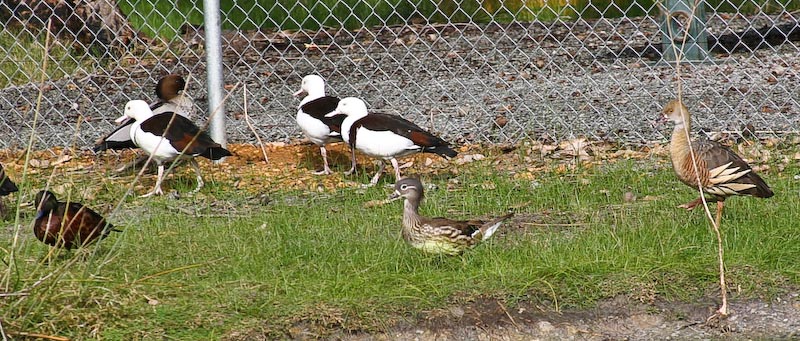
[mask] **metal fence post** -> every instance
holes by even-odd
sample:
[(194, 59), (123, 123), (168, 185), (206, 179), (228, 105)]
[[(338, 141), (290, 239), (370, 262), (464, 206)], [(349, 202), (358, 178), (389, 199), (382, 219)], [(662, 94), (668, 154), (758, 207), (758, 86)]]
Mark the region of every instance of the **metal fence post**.
[(666, 12), (662, 16), (661, 20), (662, 42), (662, 50), (664, 61), (676, 61), (679, 55), (682, 61), (706, 61), (711, 59), (708, 50), (706, 27), (706, 19), (704, 1), (682, 0), (665, 0)]
[(223, 101), (223, 74), (221, 38), (221, 16), (219, 0), (203, 0), (204, 12), (205, 40), (205, 48), (207, 67), (208, 106), (210, 123), (209, 126), (210, 137), (224, 147), (227, 143), (225, 130), (226, 122), (226, 114)]

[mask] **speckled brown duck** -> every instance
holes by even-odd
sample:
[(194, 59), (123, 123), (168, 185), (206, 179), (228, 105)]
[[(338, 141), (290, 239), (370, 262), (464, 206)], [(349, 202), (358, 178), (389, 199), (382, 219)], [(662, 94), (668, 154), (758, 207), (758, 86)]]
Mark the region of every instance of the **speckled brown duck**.
[(427, 253), (436, 254), (457, 255), (485, 240), (492, 236), (502, 223), (514, 214), (508, 214), (488, 221), (480, 220), (472, 220), (462, 221), (443, 218), (429, 218), (419, 215), (418, 209), (424, 196), (424, 189), (422, 183), (416, 178), (405, 178), (395, 183), (395, 191), (389, 198), (393, 200), (405, 197), (402, 224), (402, 235), (404, 240), (413, 247)]

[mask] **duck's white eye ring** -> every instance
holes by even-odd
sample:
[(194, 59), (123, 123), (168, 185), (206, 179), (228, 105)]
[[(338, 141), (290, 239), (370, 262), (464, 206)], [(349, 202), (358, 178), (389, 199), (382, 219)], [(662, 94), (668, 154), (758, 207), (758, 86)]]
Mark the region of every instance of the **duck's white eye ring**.
[(408, 185), (406, 184), (402, 184), (400, 188), (401, 190), (405, 190), (408, 189)]

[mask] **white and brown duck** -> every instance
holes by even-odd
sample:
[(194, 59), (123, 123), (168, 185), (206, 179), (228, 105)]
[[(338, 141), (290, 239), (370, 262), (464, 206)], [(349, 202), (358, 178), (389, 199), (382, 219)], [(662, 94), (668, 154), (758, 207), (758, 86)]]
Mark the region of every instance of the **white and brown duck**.
[(179, 159), (186, 159), (195, 171), (197, 178), (196, 192), (204, 185), (199, 166), (193, 157), (202, 156), (211, 160), (218, 160), (232, 154), (209, 136), (206, 132), (201, 130), (187, 118), (177, 114), (169, 112), (154, 114), (146, 102), (139, 100), (134, 100), (127, 103), (124, 110), (124, 115), (116, 120), (120, 122), (129, 118), (135, 120), (131, 125), (131, 138), (134, 144), (146, 152), (158, 166), (158, 177), (154, 190), (142, 196), (159, 195), (164, 193), (161, 187), (164, 176), (164, 163)]
[[(166, 112), (173, 112), (190, 119), (194, 112), (194, 104), (191, 98), (185, 94), (186, 82), (182, 76), (175, 74), (170, 74), (161, 78), (156, 85), (155, 90), (157, 100), (149, 104), (149, 106), (154, 115)], [(135, 121), (132, 119), (127, 119), (121, 121), (113, 131), (105, 135), (96, 141), (93, 150), (98, 152), (110, 149), (113, 150), (119, 150), (129, 148), (136, 148), (136, 145), (132, 142), (130, 132), (130, 125)]]
[(413, 123), (399, 116), (387, 114), (369, 113), (364, 101), (355, 97), (341, 99), (335, 111), (326, 116), (331, 117), (340, 114), (347, 115), (342, 124), (342, 138), (350, 146), (352, 153), (352, 171), (356, 167), (355, 150), (377, 159), (381, 162), (380, 168), (370, 181), (372, 185), (376, 184), (385, 170), (385, 160), (389, 160), (394, 168), (396, 181), (401, 178), (399, 165), (396, 158), (416, 153), (433, 153), (446, 158), (454, 158), (458, 153), (451, 148), (449, 143), (425, 130)]
[(319, 147), (323, 162), (323, 170), (313, 173), (319, 175), (323, 174), (327, 175), (332, 173), (328, 163), (326, 145), (328, 144), (342, 141), (341, 128), (345, 115), (336, 115), (332, 117), (325, 117), (336, 109), (340, 98), (326, 95), (324, 79), (317, 75), (307, 75), (302, 80), (300, 90), (293, 94), (296, 96), (307, 94), (301, 101), (298, 107), (298, 111), (296, 117), (296, 122), (305, 136), (313, 143)]

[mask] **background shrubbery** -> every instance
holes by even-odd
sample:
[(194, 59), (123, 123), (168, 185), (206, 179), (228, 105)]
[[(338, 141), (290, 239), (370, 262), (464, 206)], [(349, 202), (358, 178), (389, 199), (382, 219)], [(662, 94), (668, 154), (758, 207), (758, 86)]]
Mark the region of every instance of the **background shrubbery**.
[[(223, 25), (226, 29), (278, 28), (283, 29), (318, 29), (322, 27), (344, 27), (350, 29), (362, 27), (401, 24), (416, 18), (432, 23), (463, 22), (480, 23), (543, 20), (552, 20), (557, 18), (574, 19), (580, 17), (585, 19), (608, 18), (625, 16), (632, 17), (658, 14), (658, 8), (652, 0), (635, 1), (627, 0), (568, 1), (564, 0), (485, 0), (481, 1), (473, 0), (460, 1), (450, 0), (289, 0), (269, 1), (261, 0), (253, 2), (222, 0), (220, 5), (224, 14)], [(168, 37), (178, 34), (183, 24), (202, 25), (202, 1), (179, 0), (176, 5), (170, 2), (131, 0), (124, 0), (118, 4), (135, 27), (150, 35), (157, 34)], [(800, 0), (712, 0), (707, 2), (708, 10), (749, 14), (761, 11), (771, 13), (800, 9)]]

